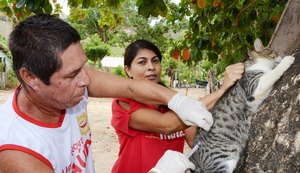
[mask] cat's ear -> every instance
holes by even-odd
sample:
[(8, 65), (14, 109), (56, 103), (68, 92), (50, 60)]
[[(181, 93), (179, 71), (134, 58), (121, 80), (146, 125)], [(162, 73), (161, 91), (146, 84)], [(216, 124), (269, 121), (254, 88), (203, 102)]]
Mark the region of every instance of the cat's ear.
[(258, 38), (257, 38), (254, 43), (254, 50), (257, 52), (261, 52), (262, 51), (264, 47), (262, 41)]

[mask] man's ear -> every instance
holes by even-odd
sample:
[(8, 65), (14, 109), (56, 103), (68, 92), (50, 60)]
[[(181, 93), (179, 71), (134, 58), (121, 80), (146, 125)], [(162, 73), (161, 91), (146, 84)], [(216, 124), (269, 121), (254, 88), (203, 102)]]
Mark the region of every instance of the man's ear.
[(26, 85), (26, 86), (31, 88), (34, 89), (35, 89), (35, 86), (36, 88), (39, 81), (40, 81), (38, 77), (30, 72), (29, 70), (23, 67), (19, 70), (20, 76)]

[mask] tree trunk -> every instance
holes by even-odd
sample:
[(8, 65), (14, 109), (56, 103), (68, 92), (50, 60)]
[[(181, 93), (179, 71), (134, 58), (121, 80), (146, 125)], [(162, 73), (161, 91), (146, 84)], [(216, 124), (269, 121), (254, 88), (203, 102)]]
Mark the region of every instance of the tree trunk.
[(275, 31), (273, 34), (268, 46), (278, 51), (279, 55), (287, 55), (292, 53), (295, 49), (300, 48), (300, 31), (299, 33), (300, 25), (300, 17), (299, 13), (300, 9), (300, 0), (289, 0), (279, 22)]
[(207, 94), (213, 93), (213, 92), (217, 90), (216, 86), (215, 85), (215, 74), (214, 69), (213, 71), (212, 69), (208, 71), (207, 78), (208, 83), (207, 90)]
[[(249, 137), (249, 141), (244, 155), (241, 159), (235, 172), (240, 173), (300, 173), (300, 73), (300, 55), (299, 53), (295, 55), (295, 62), (284, 74), (281, 79), (277, 82), (269, 97), (264, 102), (253, 116)], [(290, 0), (287, 4), (286, 8), (269, 44), (273, 49), (278, 50), (280, 55), (288, 55), (298, 48), (300, 49), (300, 34), (299, 30), (300, 26), (300, 17), (299, 13), (300, 9), (300, 0)]]
[(298, 54), (293, 65), (289, 68), (275, 86), (268, 99), (267, 98), (254, 115), (252, 119), (252, 123), (250, 131), (248, 146), (236, 172), (241, 173), (245, 172), (248, 173), (300, 173), (300, 76), (299, 72), (300, 66), (300, 54)]

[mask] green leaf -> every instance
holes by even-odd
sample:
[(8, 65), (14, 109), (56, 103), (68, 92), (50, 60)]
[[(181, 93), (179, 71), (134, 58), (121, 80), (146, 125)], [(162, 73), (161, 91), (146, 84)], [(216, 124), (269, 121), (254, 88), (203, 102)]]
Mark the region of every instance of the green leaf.
[(22, 7), (26, 2), (26, 0), (19, 0), (16, 5), (16, 8), (22, 8)]
[(88, 8), (90, 5), (90, 0), (83, 0), (83, 3), (82, 4), (84, 8)]
[(53, 9), (52, 10), (52, 5), (48, 2), (50, 1), (47, 1), (45, 6), (44, 7), (44, 12), (48, 14), (51, 14)]
[(151, 14), (152, 8), (151, 10), (149, 6), (149, 9), (147, 6), (141, 5), (140, 7), (139, 5), (138, 12), (138, 13), (147, 18), (151, 17), (150, 16), (150, 12)]
[(198, 39), (200, 40), (198, 42), (196, 46), (199, 50), (202, 46), (202, 39)]
[(12, 12), (11, 8), (10, 8), (6, 6), (7, 7), (5, 7), (2, 9), (6, 14), (8, 17), (11, 17), (13, 13)]
[(124, 0), (109, 0), (105, 2), (107, 3), (107, 5), (112, 8), (114, 9), (118, 9), (121, 5), (121, 2)]
[(138, 6), (142, 5), (143, 1), (144, 0), (137, 0), (136, 2), (136, 6)]
[(209, 52), (208, 55), (208, 59), (213, 63), (217, 63), (218, 59), (218, 55), (214, 52)]
[(163, 0), (156, 0), (156, 4), (155, 2), (156, 6), (156, 8), (158, 12), (159, 15), (163, 17), (165, 17), (167, 13), (168, 12), (167, 7)]
[(83, 2), (80, 0), (68, 0), (68, 5), (71, 7), (77, 7), (81, 4), (80, 3), (79, 1)]
[(44, 0), (27, 0), (27, 3), (28, 7), (31, 11), (35, 11), (40, 9), (42, 4), (43, 6), (44, 4)]
[(3, 8), (7, 6), (8, 5), (7, 0), (1, 0), (0, 3), (0, 8)]
[(167, 8), (163, 0), (155, 0), (152, 2), (153, 1), (143, 0), (138, 0), (136, 3), (138, 7), (138, 13), (147, 18), (149, 18), (151, 16), (156, 17), (160, 15), (160, 16), (165, 17), (167, 13)]
[(198, 34), (199, 32), (199, 24), (197, 23), (195, 23), (192, 29), (193, 33)]

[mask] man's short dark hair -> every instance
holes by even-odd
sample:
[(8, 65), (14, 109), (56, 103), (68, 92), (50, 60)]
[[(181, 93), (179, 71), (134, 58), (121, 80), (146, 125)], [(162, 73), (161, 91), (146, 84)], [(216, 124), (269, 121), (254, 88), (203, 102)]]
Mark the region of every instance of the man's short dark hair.
[(32, 16), (24, 20), (17, 25), (16, 26), (10, 35), (9, 42), (9, 47), (12, 54), (13, 60), (13, 68), (20, 82), (25, 86), (24, 82), (20, 76), (19, 70), (23, 67), (39, 78), (47, 85), (51, 84), (50, 83), (50, 78), (55, 72), (61, 68), (62, 62), (58, 54), (61, 53), (72, 44), (80, 41), (80, 36), (76, 30), (72, 26), (66, 22), (60, 19), (50, 15), (42, 14), (44, 15), (38, 15)]

